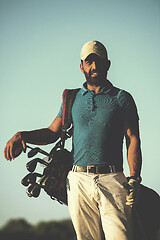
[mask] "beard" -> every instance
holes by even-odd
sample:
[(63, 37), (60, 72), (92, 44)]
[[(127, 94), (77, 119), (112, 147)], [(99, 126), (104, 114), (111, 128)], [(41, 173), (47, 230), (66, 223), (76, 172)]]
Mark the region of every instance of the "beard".
[(106, 80), (106, 72), (102, 73), (101, 73), (98, 71), (93, 70), (88, 72), (84, 71), (84, 74), (86, 78), (87, 83), (92, 86), (99, 86), (104, 84)]

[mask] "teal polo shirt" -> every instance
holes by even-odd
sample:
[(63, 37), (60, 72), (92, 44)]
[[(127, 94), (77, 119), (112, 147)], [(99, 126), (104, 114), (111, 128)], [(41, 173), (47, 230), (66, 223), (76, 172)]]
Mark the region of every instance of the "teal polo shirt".
[[(132, 97), (129, 93), (125, 91), (115, 87), (107, 80), (105, 86), (97, 93), (94, 92), (87, 89), (87, 85), (85, 82), (83, 86), (77, 94), (72, 108), (72, 114), (74, 130), (73, 129), (72, 149), (74, 165), (84, 166), (91, 165), (115, 165), (118, 167), (123, 167), (123, 157), (122, 150), (124, 134), (123, 126), (125, 121), (131, 120), (136, 121), (139, 119), (136, 106), (134, 101)], [(62, 104), (59, 112), (57, 116), (62, 117)]]

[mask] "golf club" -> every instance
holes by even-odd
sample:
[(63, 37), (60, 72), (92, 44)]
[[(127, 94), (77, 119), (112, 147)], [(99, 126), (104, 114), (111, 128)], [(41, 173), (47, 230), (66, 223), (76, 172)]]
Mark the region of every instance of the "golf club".
[(40, 179), (39, 178), (38, 184), (42, 187), (44, 188), (45, 187), (48, 185), (49, 186), (51, 182), (51, 178), (45, 175)]
[(36, 158), (30, 161), (26, 164), (26, 167), (29, 172), (34, 172), (35, 169), (37, 165), (37, 161), (38, 162), (46, 166), (48, 166), (48, 163), (43, 160), (39, 158)]
[(39, 196), (41, 188), (40, 187), (36, 182), (35, 184), (31, 184), (28, 188), (26, 192), (29, 197), (33, 197), (32, 196), (36, 198), (37, 197)]
[(21, 184), (25, 186), (27, 186), (31, 183), (32, 184), (36, 182), (36, 178), (38, 177), (42, 177), (44, 175), (37, 173), (31, 173), (27, 174), (21, 181)]
[(38, 153), (40, 153), (46, 156), (49, 156), (49, 154), (43, 150), (38, 147), (34, 148), (30, 147), (31, 146), (26, 145), (26, 147), (31, 149), (28, 153), (28, 158), (30, 158), (34, 156)]

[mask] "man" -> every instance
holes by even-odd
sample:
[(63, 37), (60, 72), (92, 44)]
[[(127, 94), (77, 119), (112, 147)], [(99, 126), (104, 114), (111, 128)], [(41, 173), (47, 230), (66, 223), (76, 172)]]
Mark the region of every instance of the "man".
[[(68, 204), (69, 209), (78, 240), (100, 240), (102, 228), (106, 239), (131, 240), (132, 236), (131, 206), (135, 203), (137, 196), (140, 181), (141, 163), (142, 162), (141, 155), (139, 131), (138, 121), (139, 119), (134, 101), (131, 95), (127, 92), (114, 87), (107, 79), (107, 73), (111, 64), (105, 47), (99, 41), (92, 41), (86, 43), (82, 48), (80, 69), (85, 76), (86, 80), (82, 88), (77, 94), (72, 109), (73, 127), (74, 125), (73, 136), (73, 169), (69, 172), (67, 180)], [(61, 131), (62, 106), (57, 116), (48, 128), (25, 132), (18, 132), (7, 142), (4, 153), (6, 159), (11, 160), (18, 156), (21, 152), (26, 150), (26, 143), (37, 144), (48, 144), (56, 141), (60, 135)], [(122, 147), (124, 135), (126, 139), (127, 151), (127, 155), (130, 172), (129, 189), (129, 196), (127, 191), (123, 186), (127, 181), (123, 173), (123, 166)]]

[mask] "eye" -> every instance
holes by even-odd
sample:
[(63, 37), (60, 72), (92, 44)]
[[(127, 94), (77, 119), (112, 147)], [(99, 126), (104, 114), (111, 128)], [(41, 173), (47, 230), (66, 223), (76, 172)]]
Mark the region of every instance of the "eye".
[(90, 65), (91, 63), (91, 61), (87, 60), (85, 61), (86, 65)]

